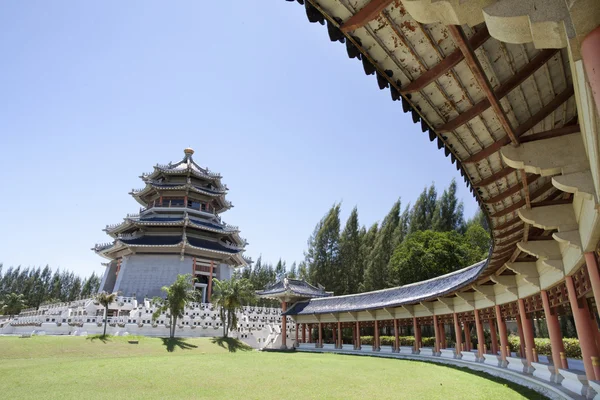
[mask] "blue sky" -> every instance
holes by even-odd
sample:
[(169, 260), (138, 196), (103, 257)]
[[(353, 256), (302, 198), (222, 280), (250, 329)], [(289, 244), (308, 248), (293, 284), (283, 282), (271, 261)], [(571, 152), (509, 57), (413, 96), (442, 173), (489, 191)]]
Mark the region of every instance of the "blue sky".
[(222, 174), (235, 207), (222, 216), (226, 222), (239, 226), (250, 244), (246, 254), (255, 259), (301, 261), (308, 237), (318, 221), (334, 202), (342, 202), (342, 220), (358, 205), (360, 222), (367, 225), (382, 219), (398, 196), (406, 206), (431, 182), (443, 189), (456, 176), (467, 216), (474, 214), (477, 206), (451, 163), (401, 109), (400, 102), (392, 102), (388, 90), (380, 91), (374, 76), (365, 76), (360, 61), (348, 59), (344, 45), (330, 42), (325, 27), (307, 22), (303, 6), (281, 0), (262, 3), (221, 0), (217, 2), (181, 1), (175, 4), (156, 1), (74, 2), (70, 1), (6, 2), (0, 15), (0, 50), (3, 60), (0, 77), (0, 169), (2, 176), (0, 261), (7, 265), (46, 265), (69, 269), (83, 275), (103, 271), (102, 259), (89, 250), (94, 244), (109, 241), (102, 229), (140, 208), (127, 192), (143, 186), (139, 174), (151, 171), (154, 164), (181, 160), (185, 146), (194, 147), (196, 162)]

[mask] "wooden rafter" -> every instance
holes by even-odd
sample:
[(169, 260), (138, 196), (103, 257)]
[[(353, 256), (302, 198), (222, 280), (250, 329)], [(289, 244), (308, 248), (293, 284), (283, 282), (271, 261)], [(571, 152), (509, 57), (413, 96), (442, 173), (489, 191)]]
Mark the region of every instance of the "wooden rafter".
[(466, 62), (476, 79), (479, 85), (485, 94), (491, 106), (494, 110), (510, 140), (515, 144), (519, 144), (518, 138), (501, 106), (498, 98), (494, 92), (492, 87), (474, 51), (460, 26), (454, 25), (449, 25), (448, 29), (452, 35), (457, 45), (463, 53)]
[(516, 218), (511, 219), (502, 224), (497, 226), (492, 229), (496, 231), (497, 231), (506, 229), (517, 224), (522, 224), (523, 222), (520, 218), (516, 217)]
[(531, 206), (532, 208), (539, 207), (550, 206), (555, 205), (572, 204), (572, 199), (556, 199), (554, 200), (546, 200), (538, 202), (532, 203)]
[(572, 134), (580, 132), (580, 126), (576, 124), (574, 125), (570, 125), (559, 128), (537, 133), (522, 137), (521, 142), (524, 143), (556, 137)]
[(523, 188), (524, 188), (526, 204), (527, 208), (531, 208), (531, 203), (529, 187), (529, 183), (533, 183), (532, 182), (539, 177), (539, 175), (535, 175), (534, 177), (529, 179), (528, 183), (528, 177), (524, 169), (520, 169), (519, 171)]
[(499, 239), (503, 239), (507, 237), (509, 237), (523, 230), (523, 226), (518, 226), (501, 234), (495, 235), (494, 239), (499, 240)]
[[(464, 59), (463, 53), (460, 49), (456, 49), (436, 65), (421, 75), (409, 84), (402, 88), (401, 94), (406, 94), (419, 91), (437, 79)], [(476, 32), (469, 40), (470, 45), (474, 49), (478, 48), (490, 38), (487, 26)]]
[[(506, 215), (517, 210), (525, 205), (527, 200), (523, 199), (518, 202), (502, 210), (491, 215), (492, 218), (498, 218)], [(535, 192), (531, 193), (531, 198), (532, 200), (539, 197), (554, 187), (550, 180), (543, 185), (538, 188)]]
[(370, 2), (357, 12), (345, 22), (340, 27), (341, 31), (345, 33), (355, 30), (362, 27), (372, 20), (376, 18), (386, 7), (392, 3), (392, 0), (371, 0)]
[[(549, 103), (543, 107), (535, 114), (525, 122), (517, 129), (516, 134), (519, 137), (528, 131), (553, 112), (571, 97), (574, 92), (573, 86), (569, 85), (565, 90), (558, 95)], [(501, 147), (510, 143), (510, 138), (507, 136), (504, 137), (496, 141), (489, 146), (463, 160), (463, 163), (469, 163), (478, 162), (500, 150)]]
[[(494, 91), (497, 98), (500, 99), (504, 97), (529, 77), (559, 51), (556, 49), (544, 49), (524, 67), (500, 86)], [(466, 123), (477, 116), (490, 107), (490, 101), (486, 98), (481, 101), (459, 115), (455, 118), (436, 128), (437, 133), (443, 133), (451, 131)]]
[(506, 167), (501, 170), (482, 180), (473, 184), (475, 188), (478, 188), (486, 186), (496, 182), (500, 179), (507, 176), (515, 171), (516, 170), (510, 167)]
[[(525, 190), (526, 196), (528, 199), (529, 192), (529, 188), (526, 180), (522, 180), (522, 181), (515, 185), (505, 190), (496, 196), (484, 201), (484, 204), (494, 204), (503, 200), (519, 192), (523, 189)], [(531, 174), (529, 183), (532, 183), (538, 179), (541, 175), (535, 175)]]

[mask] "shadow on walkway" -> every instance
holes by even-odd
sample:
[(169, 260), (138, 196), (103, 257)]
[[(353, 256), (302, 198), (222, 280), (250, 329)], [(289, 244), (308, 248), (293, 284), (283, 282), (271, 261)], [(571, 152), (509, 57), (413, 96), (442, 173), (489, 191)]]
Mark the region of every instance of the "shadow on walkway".
[(174, 348), (177, 347), (182, 350), (188, 350), (199, 347), (196, 345), (194, 345), (186, 342), (185, 340), (177, 338), (161, 338), (163, 344), (168, 352), (172, 352), (176, 349)]
[(99, 340), (103, 342), (104, 343), (110, 342), (110, 335), (107, 335), (98, 334), (94, 335), (88, 335), (85, 340), (89, 340), (93, 342), (96, 340)]
[(252, 347), (234, 338), (224, 337), (215, 337), (211, 339), (212, 343), (220, 346), (220, 347), (225, 348), (230, 352), (237, 352), (238, 350), (243, 351), (248, 351), (253, 350)]

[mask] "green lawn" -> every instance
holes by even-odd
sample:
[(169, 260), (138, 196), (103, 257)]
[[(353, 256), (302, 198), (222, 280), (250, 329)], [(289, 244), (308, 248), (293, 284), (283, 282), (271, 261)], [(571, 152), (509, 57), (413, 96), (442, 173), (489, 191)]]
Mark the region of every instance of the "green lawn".
[(30, 338), (0, 337), (0, 395), (6, 399), (151, 399), (298, 399), (302, 400), (315, 399), (496, 399), (541, 398), (534, 392), (502, 382), (490, 380), (485, 376), (427, 363), (364, 357), (323, 354), (293, 353), (268, 353), (244, 349), (234, 341), (220, 342), (207, 338), (170, 341), (156, 338), (137, 338), (140, 344), (127, 344), (131, 338), (109, 338), (104, 341), (97, 338), (71, 337), (36, 337)]

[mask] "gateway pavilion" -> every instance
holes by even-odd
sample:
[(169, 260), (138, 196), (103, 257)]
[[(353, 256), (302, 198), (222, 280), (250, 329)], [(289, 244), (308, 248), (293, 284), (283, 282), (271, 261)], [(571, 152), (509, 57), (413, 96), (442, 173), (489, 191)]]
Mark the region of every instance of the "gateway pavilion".
[(139, 214), (129, 215), (121, 223), (107, 226), (105, 230), (114, 240), (109, 243), (96, 245), (92, 250), (109, 260), (100, 287), (101, 291), (135, 297), (139, 300), (164, 295), (160, 289), (174, 282), (178, 274), (192, 274), (196, 289), (202, 291), (202, 298), (206, 303), (210, 299), (213, 278), (230, 279), (234, 268), (249, 265), (243, 254), (247, 242), (240, 237), (238, 227), (226, 224), (221, 219), (221, 214), (231, 208), (232, 204), (224, 198), (229, 188), (221, 183), (221, 175), (199, 166), (193, 159), (193, 149), (185, 148), (183, 158), (178, 164), (156, 165), (153, 172), (140, 176), (145, 184), (144, 188), (130, 193), (142, 207)]

